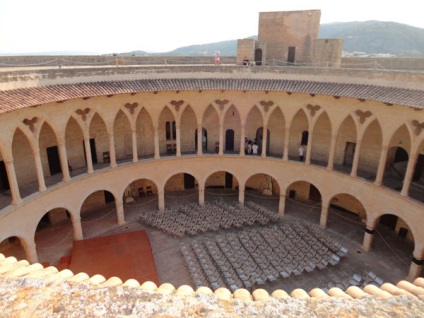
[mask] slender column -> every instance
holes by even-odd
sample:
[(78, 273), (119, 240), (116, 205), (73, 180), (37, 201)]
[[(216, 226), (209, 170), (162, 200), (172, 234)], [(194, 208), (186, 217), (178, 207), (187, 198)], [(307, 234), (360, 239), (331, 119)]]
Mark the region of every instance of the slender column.
[(289, 144), (290, 130), (290, 126), (286, 125), (285, 128), (284, 145), (284, 147), (283, 160), (287, 161), (288, 160)]
[(87, 168), (87, 172), (90, 174), (94, 172), (92, 159), (91, 152), (90, 139), (88, 138), (84, 138), (84, 144), (86, 155)]
[(154, 127), (154, 149), (155, 153), (154, 155), (154, 159), (160, 159), (160, 154), (159, 141), (158, 128), (156, 127)]
[(243, 186), (239, 186), (239, 203), (244, 204), (245, 200), (245, 187)]
[(26, 255), (27, 258), (30, 263), (35, 264), (33, 263), (38, 263), (38, 258), (36, 249), (36, 245), (34, 240), (24, 241), (24, 247)]
[(328, 214), (329, 205), (327, 204), (323, 204), (322, 206), (320, 220), (320, 228), (322, 229), (326, 229), (327, 226)]
[(138, 162), (138, 157), (137, 140), (137, 136), (136, 129), (132, 129), (132, 145), (133, 161), (134, 163)]
[(262, 144), (262, 148), (261, 157), (266, 158), (267, 141), (268, 137), (268, 132), (267, 125), (264, 125), (263, 128)]
[(176, 156), (179, 157), (181, 156), (181, 140), (180, 125), (176, 126)]
[(109, 136), (109, 144), (110, 162), (110, 167), (113, 168), (117, 166), (116, 157), (115, 147), (114, 138), (114, 133), (112, 132), (113, 133), (109, 133), (108, 138)]
[(42, 192), (46, 190), (46, 188), (43, 171), (42, 167), (40, 154), (40, 150), (38, 148), (33, 151), (34, 156), (35, 166), (37, 177), (39, 189), (40, 192)]
[(408, 163), (404, 179), (401, 195), (406, 196), (408, 196), (409, 192), (409, 189), (412, 179), (414, 173), (417, 160), (418, 156), (418, 153), (411, 153)]
[(164, 212), (165, 210), (165, 194), (164, 190), (159, 190), (158, 193), (158, 204), (159, 210), (160, 212)]
[(380, 186), (382, 183), (383, 178), (385, 170), (387, 158), (388, 150), (388, 145), (383, 145), (382, 148), (377, 174), (374, 184)]
[(329, 155), (327, 169), (329, 170), (333, 170), (334, 166), (335, 150), (336, 148), (337, 134), (333, 134), (331, 137), (330, 153)]
[(422, 259), (418, 258), (414, 255), (410, 266), (409, 273), (406, 279), (411, 282), (415, 280), (418, 277), (420, 277), (424, 262)]
[(241, 127), (241, 132), (240, 149), (240, 156), (245, 156), (245, 127), (243, 124)]
[(219, 155), (222, 156), (223, 154), (223, 143), (224, 137), (223, 126), (224, 125), (220, 124), (219, 131)]
[(309, 134), (307, 147), (306, 151), (305, 164), (310, 164), (311, 159), (311, 155), (312, 145), (313, 134)]
[(357, 172), (359, 161), (360, 151), (362, 143), (362, 139), (357, 139), (356, 142), (355, 148), (354, 157), (352, 165), (351, 175), (352, 177), (356, 177), (357, 176)]
[(4, 160), (9, 183), (10, 191), (11, 189), (12, 200), (11, 205), (16, 205), (22, 202), (21, 198), (18, 184), (15, 170), (13, 160)]
[(125, 218), (124, 214), (123, 201), (121, 200), (117, 200), (115, 201), (117, 213), (118, 224), (121, 225), (125, 224)]
[(81, 219), (79, 215), (77, 216), (72, 217), (72, 221), (74, 234), (74, 240), (78, 241), (79, 240), (83, 240), (83, 235), (81, 223)]
[(68, 162), (67, 155), (66, 146), (64, 142), (59, 142), (58, 145), (58, 149), (61, 167), (63, 175), (63, 181), (66, 182), (70, 180), (71, 179), (70, 175)]
[(375, 232), (374, 228), (368, 225), (367, 225), (365, 229), (365, 233), (363, 241), (362, 249), (367, 252), (371, 250), (373, 238), (374, 238), (374, 232)]
[(197, 155), (200, 156), (203, 154), (203, 129), (202, 125), (198, 125), (197, 130)]
[(205, 203), (205, 187), (199, 185), (199, 204), (203, 206)]
[(285, 212), (285, 206), (286, 198), (285, 194), (280, 194), (279, 204), (278, 211), (278, 215), (281, 219), (284, 216)]

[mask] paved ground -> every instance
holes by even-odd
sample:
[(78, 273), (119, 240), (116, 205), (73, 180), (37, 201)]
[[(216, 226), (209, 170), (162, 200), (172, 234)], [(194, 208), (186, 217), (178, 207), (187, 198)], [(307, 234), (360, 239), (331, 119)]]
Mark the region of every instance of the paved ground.
[[(277, 280), (254, 288), (264, 288), (270, 291), (280, 288), (290, 292), (296, 288), (310, 290), (316, 287), (325, 288), (330, 282), (336, 284), (348, 279), (354, 274), (361, 274), (372, 270), (386, 282), (396, 283), (407, 276), (411, 261), (414, 244), (397, 236), (394, 232), (383, 226), (378, 226), (374, 239), (372, 252), (362, 252), (361, 247), (364, 234), (364, 227), (356, 216), (347, 212), (330, 210), (326, 233), (349, 249), (349, 253), (338, 265), (329, 267), (323, 270), (316, 270), (310, 273)], [(140, 212), (155, 211), (157, 206), (157, 197), (148, 197), (125, 206), (125, 216), (127, 223), (121, 226), (117, 225), (116, 211), (113, 203), (100, 210), (83, 215), (82, 220), (83, 233), (85, 238), (139, 230), (146, 230), (150, 240), (156, 264), (160, 282), (168, 282), (173, 284), (177, 287), (184, 284), (193, 285), (179, 248), (182, 242), (201, 239), (207, 236), (212, 237), (219, 234), (237, 230), (230, 230), (207, 233), (202, 235), (190, 236), (177, 239), (162, 232), (139, 223), (137, 219)], [(71, 222), (68, 220), (53, 226), (40, 224), (36, 237), (37, 251), (40, 262), (58, 263), (61, 256), (71, 254), (73, 236)], [(320, 212), (320, 207), (310, 202), (286, 201), (286, 214), (282, 221), (289, 220), (297, 220), (307, 223), (319, 224)], [(170, 208), (182, 204), (197, 202), (198, 195), (191, 190), (166, 194), (166, 207)], [(206, 193), (206, 201), (212, 201), (220, 198), (231, 203), (238, 200), (238, 192), (224, 189), (208, 189)], [(256, 192), (246, 191), (246, 200), (251, 200), (266, 206), (276, 212), (278, 208), (278, 197), (261, 196)], [(16, 244), (4, 249), (4, 253), (16, 253)], [(25, 258), (21, 249), (17, 258)]]

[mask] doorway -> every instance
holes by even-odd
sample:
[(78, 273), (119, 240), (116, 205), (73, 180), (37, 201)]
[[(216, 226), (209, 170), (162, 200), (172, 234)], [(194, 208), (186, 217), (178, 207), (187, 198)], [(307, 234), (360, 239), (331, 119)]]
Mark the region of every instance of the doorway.
[(302, 134), (301, 141), (301, 145), (307, 145), (308, 143), (308, 138), (309, 134), (308, 131), (303, 131)]
[(343, 164), (343, 165), (352, 166), (356, 147), (356, 143), (350, 142), (346, 142), (344, 159)]
[(289, 47), (288, 50), (288, 55), (287, 62), (293, 64), (295, 63), (295, 55), (296, 47)]
[(116, 201), (115, 200), (115, 199), (112, 193), (108, 191), (104, 191), (104, 195), (105, 201), (106, 204), (112, 202)]
[(262, 49), (259, 49), (259, 48), (255, 50), (255, 65), (260, 66), (262, 65)]
[(4, 161), (0, 161), (0, 191), (5, 190), (9, 190), (10, 188), (6, 168)]
[(184, 174), (184, 189), (194, 189), (195, 187), (195, 179), (192, 175), (185, 173)]
[(226, 139), (225, 150), (228, 151), (234, 151), (234, 130), (230, 129), (226, 130)]
[(48, 162), (50, 173), (50, 175), (59, 174), (57, 173), (62, 173), (62, 167), (61, 169), (60, 159), (57, 146), (54, 146), (46, 148)]
[(225, 172), (225, 188), (229, 188), (232, 189), (233, 185), (233, 175), (231, 173)]

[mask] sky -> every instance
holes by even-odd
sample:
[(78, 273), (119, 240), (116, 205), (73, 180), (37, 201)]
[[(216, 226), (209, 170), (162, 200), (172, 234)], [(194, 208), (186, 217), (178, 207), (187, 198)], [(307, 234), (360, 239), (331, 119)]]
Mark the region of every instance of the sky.
[(321, 9), (321, 23), (376, 20), (397, 22), (417, 27), (424, 28), (424, 23), (419, 6), (420, 0), (385, 1), (375, 0), (336, 1), (332, 0), (217, 0), (210, 1), (194, 0), (120, 0), (116, 1), (96, 0), (0, 0), (0, 54), (13, 53), (57, 52), (61, 51), (78, 52), (89, 52), (94, 54), (119, 53), (139, 50), (153, 52), (166, 52), (185, 46), (239, 39), (257, 35), (259, 12), (306, 10)]

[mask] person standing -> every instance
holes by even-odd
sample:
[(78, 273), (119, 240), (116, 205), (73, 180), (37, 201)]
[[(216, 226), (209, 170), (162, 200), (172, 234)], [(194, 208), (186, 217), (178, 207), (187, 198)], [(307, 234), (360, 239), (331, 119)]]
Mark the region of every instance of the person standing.
[(215, 53), (215, 65), (220, 65), (220, 52), (218, 49)]
[(304, 145), (301, 145), (299, 149), (298, 148), (299, 155), (299, 159), (302, 163), (304, 160), (304, 156), (305, 152)]
[(254, 142), (254, 144), (252, 146), (252, 151), (253, 155), (258, 155), (258, 150), (259, 148), (256, 142)]

